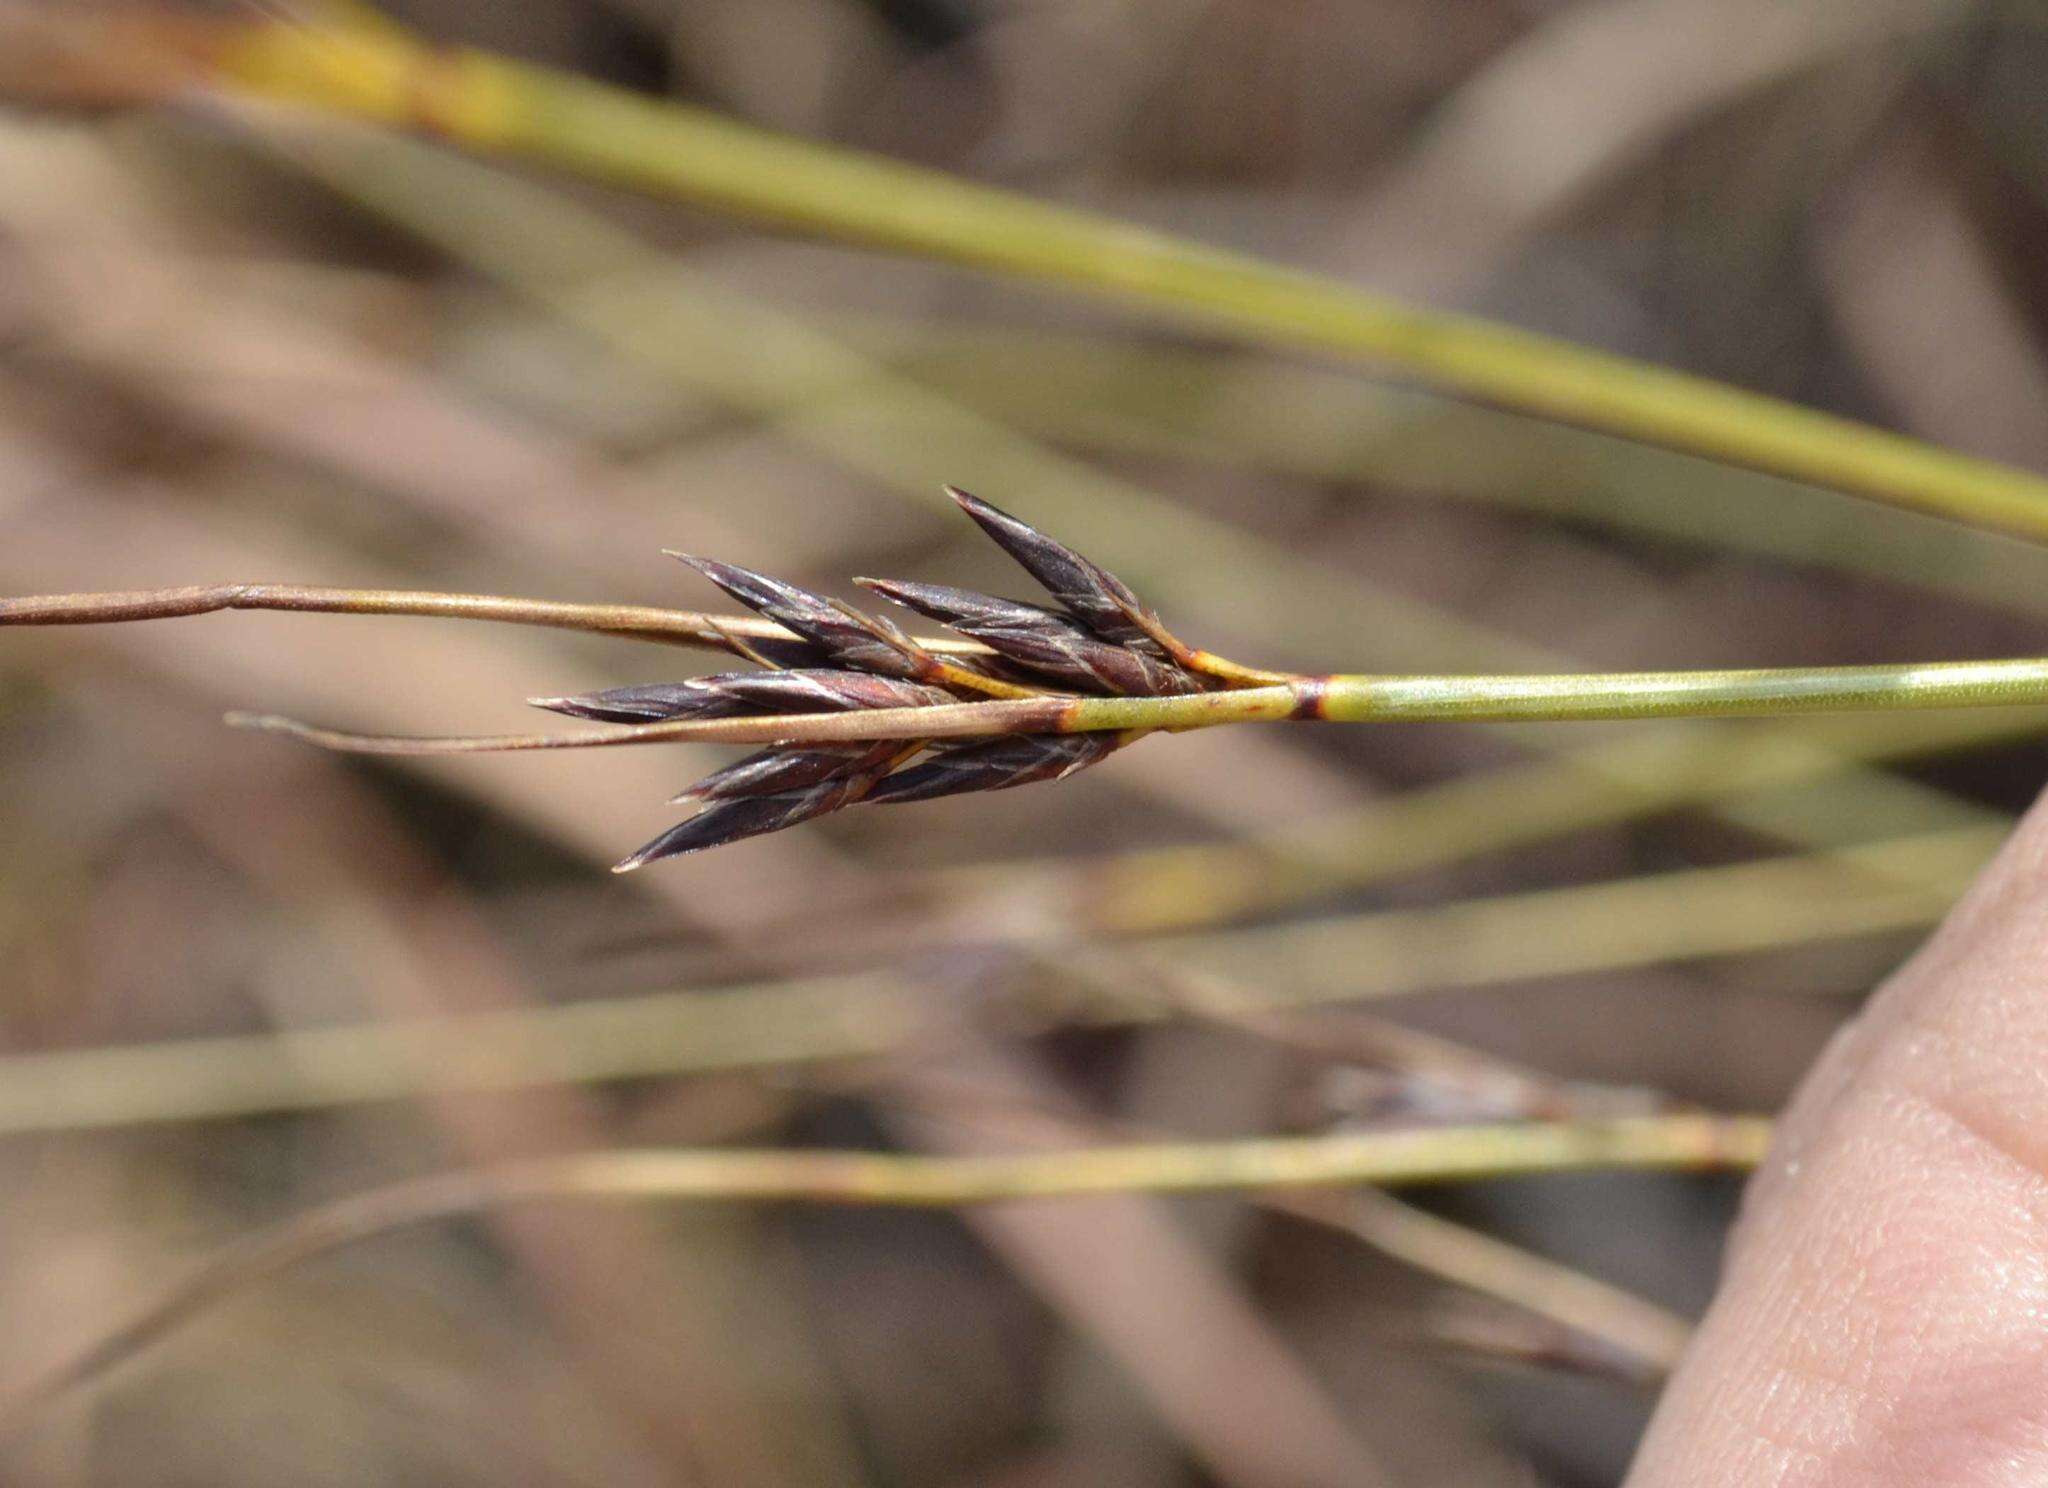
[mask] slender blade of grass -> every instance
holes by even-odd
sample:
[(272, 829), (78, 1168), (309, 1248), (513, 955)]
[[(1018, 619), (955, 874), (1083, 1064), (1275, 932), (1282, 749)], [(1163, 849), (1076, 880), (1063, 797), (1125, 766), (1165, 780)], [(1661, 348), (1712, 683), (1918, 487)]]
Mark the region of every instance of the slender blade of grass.
[(2048, 480), (1776, 399), (1468, 317), (1415, 309), (1327, 278), (889, 160), (780, 136), (672, 102), (651, 100), (484, 53), (432, 49), (396, 34), (340, 34), (270, 23), (225, 29), (207, 70), (216, 81), (265, 96), (454, 137), (470, 147), (530, 159), (703, 205), (1127, 300), (1259, 341), (1358, 357), (1463, 396), (2037, 537), (2048, 536)]

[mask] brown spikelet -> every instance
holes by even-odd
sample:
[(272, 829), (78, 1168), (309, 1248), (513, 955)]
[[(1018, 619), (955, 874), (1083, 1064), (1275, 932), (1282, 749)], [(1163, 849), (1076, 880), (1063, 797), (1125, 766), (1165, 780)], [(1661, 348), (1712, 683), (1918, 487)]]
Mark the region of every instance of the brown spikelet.
[(719, 801), (659, 836), (613, 867), (615, 872), (629, 872), (659, 860), (703, 851), (749, 837), (775, 832), (836, 811), (861, 799), (875, 783), (879, 773), (872, 771), (771, 794)]
[(902, 741), (877, 741), (861, 743), (812, 745), (765, 749), (705, 777), (675, 798), (675, 805), (691, 800), (718, 801), (779, 793), (885, 768), (915, 746)]
[(937, 620), (982, 643), (1025, 670), (1064, 685), (1109, 695), (1161, 696), (1200, 691), (1199, 681), (1155, 651), (1112, 643), (1068, 616), (1037, 606), (947, 586), (865, 578), (855, 581), (885, 598)]
[(528, 700), (534, 706), (569, 716), (595, 721), (619, 723), (655, 722), (676, 719), (718, 718), (753, 711), (752, 706), (742, 698), (702, 687), (700, 680), (623, 687), (590, 694)]
[(947, 486), (947, 493), (975, 522), (1053, 596), (1057, 603), (1096, 635), (1115, 644), (1156, 652), (1158, 648), (1144, 627), (1132, 615), (1153, 616), (1126, 584), (1092, 561), (1008, 513), (956, 487)]
[(912, 681), (930, 674), (929, 659), (898, 633), (826, 597), (742, 567), (681, 553), (673, 553), (740, 603), (803, 637), (833, 664)]
[(1102, 761), (1124, 741), (1113, 732), (1061, 735), (1025, 735), (978, 742), (949, 749), (884, 778), (865, 797), (877, 804), (901, 804), (965, 793), (998, 790), (1065, 777)]
[(940, 688), (836, 668), (808, 668), (758, 673), (725, 673), (677, 682), (624, 687), (592, 694), (529, 700), (536, 706), (581, 719), (628, 724), (683, 719), (708, 719), (763, 712), (796, 713), (927, 706), (958, 701), (956, 697)]
[(853, 670), (817, 668), (754, 673), (730, 673), (696, 680), (693, 685), (765, 711), (798, 713), (934, 706), (960, 701), (952, 694), (938, 687)]

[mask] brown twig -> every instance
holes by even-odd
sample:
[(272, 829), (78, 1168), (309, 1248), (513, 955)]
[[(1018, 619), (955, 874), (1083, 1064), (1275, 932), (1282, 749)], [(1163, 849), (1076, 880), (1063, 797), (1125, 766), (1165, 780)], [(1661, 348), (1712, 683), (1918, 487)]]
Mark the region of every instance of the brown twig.
[[(403, 590), (357, 589), (289, 584), (237, 583), (130, 591), (69, 594), (0, 599), (0, 626), (95, 624), (198, 616), (232, 610), (429, 617), (505, 623), (585, 632), (725, 652), (750, 659), (734, 642), (786, 644), (798, 638), (781, 626), (755, 616), (721, 615), (648, 606), (588, 604), (515, 597)], [(951, 638), (921, 638), (920, 644), (937, 653), (956, 656), (986, 655), (985, 647)]]

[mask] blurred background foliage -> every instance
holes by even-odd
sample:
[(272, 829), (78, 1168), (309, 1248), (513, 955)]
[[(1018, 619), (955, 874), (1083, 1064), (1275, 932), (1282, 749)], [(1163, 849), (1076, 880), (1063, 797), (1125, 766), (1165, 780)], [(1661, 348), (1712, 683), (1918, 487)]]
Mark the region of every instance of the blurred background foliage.
[[(247, 705), (402, 733), (521, 728), (522, 701), (710, 665), (631, 642), (418, 620), (237, 615), (95, 631), (9, 631), (0, 647), (1, 1386), (36, 1377), (224, 1240), (333, 1196), (448, 1167), (617, 1145), (858, 1146), (950, 1153), (1596, 1112), (1775, 1108), (1819, 1046), (1950, 901), (2040, 780), (2039, 714), (1930, 715), (1785, 726), (1235, 729), (1187, 737), (1051, 788), (844, 817), (615, 881), (601, 869), (668, 820), (659, 804), (706, 763), (663, 749), (375, 766), (221, 731), (220, 710)], [(257, 108), (200, 90), (109, 109), (23, 44), (1, 59), (0, 592), (272, 580), (709, 605), (662, 547), (708, 552), (842, 594), (852, 572), (1015, 589), (935, 485), (977, 488), (1125, 574), (1188, 637), (1265, 665), (1388, 671), (1782, 665), (2040, 653), (2048, 554), (2012, 537), (1375, 378), (1368, 369), (899, 253), (850, 248), (553, 170)], [(509, 1208), (372, 1242), (251, 1288), (7, 1445), (6, 1476), (26, 1483), (1593, 1484), (1616, 1481), (1670, 1351), (1706, 1297), (1737, 1189), (1730, 1179), (1606, 1173), (1295, 1206), (1123, 1197), (929, 1214), (766, 1208)], [(2042, 17), (2023, 0), (1554, 0), (1064, 3), (1054, 0), (407, 0), (387, 13), (420, 34), (1010, 188), (2048, 471)], [(468, 1063), (404, 1021), (494, 1013), (531, 1045)], [(333, 21), (287, 4), (211, 8), (227, 24)], [(30, 32), (71, 2), (0, 11)]]

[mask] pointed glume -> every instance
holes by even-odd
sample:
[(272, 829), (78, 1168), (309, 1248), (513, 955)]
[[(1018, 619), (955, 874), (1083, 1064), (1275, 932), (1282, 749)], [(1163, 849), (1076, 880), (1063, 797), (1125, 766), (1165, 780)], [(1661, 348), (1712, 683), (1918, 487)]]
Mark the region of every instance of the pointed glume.
[(1077, 552), (1003, 510), (954, 486), (945, 488), (949, 497), (1067, 610), (1094, 633), (1115, 644), (1157, 653), (1157, 644), (1131, 617), (1131, 611), (1149, 617), (1152, 613), (1121, 580)]
[(734, 673), (697, 681), (699, 686), (712, 687), (751, 706), (775, 712), (847, 711), (944, 705), (962, 700), (943, 688), (845, 669), (803, 669), (772, 672)]
[(602, 722), (633, 723), (726, 717), (751, 711), (752, 705), (742, 698), (704, 688), (694, 680), (616, 688), (591, 694), (530, 699), (531, 705), (568, 716)]
[(1033, 605), (949, 586), (864, 578), (856, 581), (872, 592), (933, 619), (991, 648), (1004, 658), (1044, 678), (1089, 691), (1111, 695), (1164, 696), (1201, 690), (1201, 683), (1177, 665), (1155, 654), (1111, 643), (1067, 615)]
[(859, 800), (877, 780), (875, 771), (792, 790), (713, 803), (695, 816), (668, 830), (613, 867), (615, 872), (628, 872), (659, 860), (703, 851), (749, 837), (775, 832), (830, 813)]
[(823, 783), (849, 775), (882, 769), (915, 746), (907, 741), (875, 741), (863, 743), (814, 745), (764, 749), (701, 779), (671, 802), (678, 805), (690, 800), (716, 801), (771, 794)]
[(1123, 741), (1113, 733), (1016, 736), (950, 748), (884, 778), (864, 798), (874, 804), (901, 804), (966, 793), (1006, 789), (1047, 780), (1061, 779), (1106, 759)]
[(931, 658), (921, 655), (900, 633), (892, 635), (865, 616), (801, 587), (734, 565), (682, 553), (672, 553), (740, 603), (805, 638), (841, 666), (910, 681), (929, 674)]
[(807, 668), (768, 672), (735, 672), (667, 683), (618, 688), (587, 695), (529, 700), (536, 706), (570, 716), (605, 722), (635, 723), (685, 719), (708, 719), (762, 712), (804, 713), (929, 706), (960, 701), (955, 695), (935, 687), (836, 668)]

